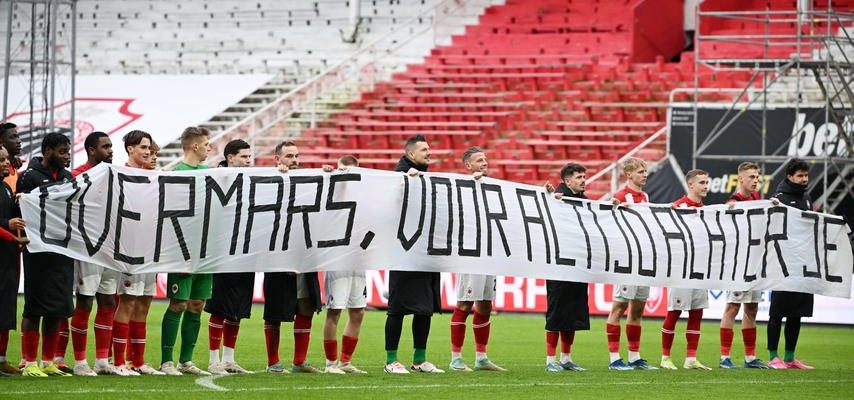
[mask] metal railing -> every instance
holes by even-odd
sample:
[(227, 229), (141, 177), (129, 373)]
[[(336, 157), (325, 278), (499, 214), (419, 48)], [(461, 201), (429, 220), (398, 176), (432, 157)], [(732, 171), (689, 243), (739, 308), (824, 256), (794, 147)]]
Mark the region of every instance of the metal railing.
[(607, 195), (605, 197), (609, 196), (618, 190), (620, 172), (619, 169), (620, 165), (629, 158), (637, 154), (639, 151), (644, 149), (661, 137), (666, 135), (668, 130), (666, 125), (664, 126), (643, 141), (620, 158), (599, 171), (585, 181), (587, 185), (607, 175), (610, 175), (610, 188)]

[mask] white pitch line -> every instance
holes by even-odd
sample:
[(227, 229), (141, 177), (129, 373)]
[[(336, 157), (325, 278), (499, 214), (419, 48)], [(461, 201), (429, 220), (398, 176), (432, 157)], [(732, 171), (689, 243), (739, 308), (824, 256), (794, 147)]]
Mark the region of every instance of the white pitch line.
[(214, 380), (222, 377), (225, 375), (212, 375), (210, 376), (206, 376), (196, 379), (195, 382), (198, 385), (211, 390), (220, 391), (228, 391), (229, 389), (218, 385), (214, 383)]
[[(59, 394), (116, 393), (158, 393), (228, 391), (233, 392), (305, 391), (346, 390), (387, 390), (453, 388), (459, 387), (459, 384), (429, 384), (399, 385), (395, 384), (375, 385), (361, 385), (293, 386), (259, 387), (245, 387), (229, 389), (213, 384), (213, 377), (205, 377), (210, 378), (211, 384), (220, 389), (204, 386), (165, 389), (161, 388), (154, 388), (136, 389), (132, 388), (120, 389), (98, 388), (87, 389), (6, 391), (6, 395)], [(619, 385), (635, 385), (640, 386), (711, 385), (764, 384), (829, 384), (854, 383), (854, 379), (828, 379), (824, 380), (805, 379), (801, 380), (720, 380), (698, 381), (665, 382), (647, 381), (597, 382), (541, 382), (519, 383), (482, 383), (466, 384), (467, 387), (488, 388), (560, 387), (608, 386)], [(201, 380), (206, 378), (198, 378), (195, 383)]]

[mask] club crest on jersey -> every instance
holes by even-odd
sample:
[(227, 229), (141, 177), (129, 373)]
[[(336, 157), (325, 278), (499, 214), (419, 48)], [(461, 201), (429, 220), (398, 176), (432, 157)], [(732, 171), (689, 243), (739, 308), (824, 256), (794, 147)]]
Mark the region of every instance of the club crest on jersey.
[(171, 287), (171, 293), (176, 294), (178, 291), (179, 287), (177, 283), (173, 283)]

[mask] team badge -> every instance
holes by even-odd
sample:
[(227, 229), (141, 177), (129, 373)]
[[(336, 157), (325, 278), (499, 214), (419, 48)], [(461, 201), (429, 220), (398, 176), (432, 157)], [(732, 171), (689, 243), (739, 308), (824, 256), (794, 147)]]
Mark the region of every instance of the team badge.
[(171, 287), (171, 291), (174, 295), (175, 294), (178, 292), (179, 287), (177, 283), (174, 283)]

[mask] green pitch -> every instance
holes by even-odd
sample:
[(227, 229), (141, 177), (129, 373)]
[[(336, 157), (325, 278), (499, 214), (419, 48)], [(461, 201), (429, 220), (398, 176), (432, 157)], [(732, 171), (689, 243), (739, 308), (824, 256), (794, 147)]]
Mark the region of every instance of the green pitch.
[[(532, 399), (548, 397), (650, 399), (673, 398), (697, 399), (716, 398), (850, 398), (854, 389), (854, 328), (803, 326), (797, 356), (816, 367), (816, 371), (774, 370), (721, 370), (717, 368), (719, 345), (718, 327), (715, 321), (704, 321), (699, 354), (700, 361), (716, 368), (712, 371), (609, 371), (603, 318), (594, 318), (591, 332), (578, 332), (572, 354), (574, 360), (589, 372), (545, 373), (544, 318), (539, 315), (500, 314), (493, 317), (489, 351), (490, 359), (511, 371), (504, 373), (478, 372), (392, 376), (384, 373), (384, 312), (368, 312), (353, 362), (370, 373), (362, 376), (290, 375), (274, 376), (263, 373), (199, 380), (195, 377), (136, 377), (0, 378), (0, 397), (16, 399), (115, 399), (144, 398), (157, 399), (292, 398), (337, 398), (346, 399), (421, 398), (434, 400), (443, 398)], [(236, 354), (237, 361), (248, 369), (262, 371), (266, 364), (260, 307), (255, 307), (252, 319), (242, 323)], [(428, 353), (428, 359), (444, 370), (449, 362), (449, 313), (433, 317)], [(149, 318), (146, 361), (155, 366), (159, 363), (160, 321), (166, 303), (156, 302)], [(660, 357), (660, 319), (652, 319), (644, 322), (641, 354), (656, 366)], [(323, 367), (322, 330), (323, 314), (315, 316), (308, 361)], [(204, 314), (201, 332), (195, 354), (197, 364), (204, 368), (208, 365), (207, 329), (208, 314)], [(684, 318), (678, 325), (673, 357), (680, 368), (685, 356)], [(282, 326), (281, 359), (289, 364), (293, 342), (290, 323)], [(401, 362), (411, 363), (411, 336), (407, 317), (400, 349)], [(14, 331), (9, 346), (9, 360), (19, 360), (21, 336)], [(463, 356), (473, 365), (474, 347), (470, 319)], [(765, 327), (761, 324), (758, 335), (759, 356), (767, 362)], [(741, 335), (737, 329), (733, 350), (734, 361), (740, 365), (742, 361)], [(89, 331), (90, 365), (94, 356), (94, 335)], [(622, 350), (625, 357), (625, 340), (623, 336)], [(72, 358), (70, 344), (67, 360)]]

